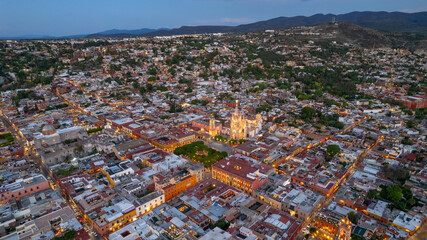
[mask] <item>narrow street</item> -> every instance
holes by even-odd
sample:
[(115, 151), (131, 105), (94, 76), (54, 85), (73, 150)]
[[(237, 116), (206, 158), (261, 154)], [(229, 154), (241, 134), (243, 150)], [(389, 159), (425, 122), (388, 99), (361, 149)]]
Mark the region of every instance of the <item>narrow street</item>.
[(345, 185), (347, 182), (353, 175), (357, 167), (363, 160), (368, 152), (370, 151), (379, 143), (384, 139), (384, 136), (382, 136), (376, 140), (373, 144), (362, 152), (356, 159), (351, 166), (344, 175), (338, 182), (333, 191), (330, 195), (326, 197), (322, 204), (316, 208), (307, 220), (303, 224), (302, 230), (300, 232), (297, 237), (297, 239), (301, 239), (305, 238), (303, 233), (304, 231), (313, 220), (319, 211), (323, 208), (327, 207), (334, 199), (335, 195), (341, 187)]

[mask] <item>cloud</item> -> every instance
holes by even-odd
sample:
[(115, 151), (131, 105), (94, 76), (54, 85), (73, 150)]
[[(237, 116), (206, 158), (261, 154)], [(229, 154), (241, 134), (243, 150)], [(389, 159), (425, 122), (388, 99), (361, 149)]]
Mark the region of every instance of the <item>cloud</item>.
[(236, 24), (241, 24), (253, 22), (254, 20), (250, 18), (234, 18), (224, 17), (226, 18), (222, 18), (218, 21), (221, 23)]

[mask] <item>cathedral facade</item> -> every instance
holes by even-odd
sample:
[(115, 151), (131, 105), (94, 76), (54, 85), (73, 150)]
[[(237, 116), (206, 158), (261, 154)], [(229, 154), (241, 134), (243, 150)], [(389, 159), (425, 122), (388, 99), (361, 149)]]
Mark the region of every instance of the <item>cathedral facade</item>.
[(216, 120), (213, 118), (212, 117), (209, 121), (209, 136), (210, 134), (213, 138), (214, 137), (221, 134), (221, 124), (219, 127), (216, 123)]
[(236, 105), (235, 110), (231, 117), (230, 128), (230, 138), (238, 140), (247, 138), (246, 137), (246, 125), (247, 123), (245, 117), (239, 112), (238, 105), (238, 101), (236, 101)]

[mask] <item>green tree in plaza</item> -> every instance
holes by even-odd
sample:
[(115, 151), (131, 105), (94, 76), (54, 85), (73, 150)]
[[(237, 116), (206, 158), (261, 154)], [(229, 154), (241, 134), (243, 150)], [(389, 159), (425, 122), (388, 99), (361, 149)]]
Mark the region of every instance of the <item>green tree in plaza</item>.
[(214, 140), (219, 141), (225, 141), (225, 143), (228, 139), (222, 136), (218, 135), (214, 137)]
[(328, 155), (333, 157), (334, 156), (340, 152), (340, 149), (338, 145), (332, 144), (330, 145), (328, 145), (327, 148), (327, 153)]
[(229, 155), (225, 152), (220, 152), (205, 145), (204, 145), (203, 141), (197, 141), (192, 143), (179, 147), (174, 150), (174, 154), (179, 155), (183, 155), (196, 161), (199, 162), (203, 163), (206, 168), (210, 168), (212, 164), (213, 164)]

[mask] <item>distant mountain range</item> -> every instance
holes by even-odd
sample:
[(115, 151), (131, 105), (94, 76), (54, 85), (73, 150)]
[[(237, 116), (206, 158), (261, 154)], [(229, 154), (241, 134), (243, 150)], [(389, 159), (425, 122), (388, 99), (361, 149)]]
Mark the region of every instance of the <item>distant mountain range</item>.
[(171, 35), (194, 34), (224, 32), (232, 32), (239, 33), (257, 31), (271, 29), (281, 29), (299, 26), (315, 25), (330, 22), (334, 20), (338, 22), (347, 22), (366, 27), (384, 31), (419, 33), (427, 33), (427, 12), (412, 13), (392, 12), (354, 12), (350, 13), (337, 15), (331, 14), (318, 14), (308, 17), (303, 16), (289, 17), (280, 17), (264, 21), (261, 21), (249, 24), (244, 24), (236, 26), (185, 26), (167, 31), (157, 31), (143, 34), (140, 36), (164, 36)]
[(114, 29), (101, 32), (95, 34), (105, 35), (112, 34), (128, 34), (137, 35), (149, 33), (157, 31), (167, 31), (171, 29), (165, 28), (155, 29), (145, 28), (141, 28), (143, 29), (131, 30), (126, 30)]
[(61, 36), (57, 37), (53, 36), (35, 35), (27, 35), (16, 37), (0, 37), (0, 39), (18, 39), (16, 40), (23, 39), (70, 39), (81, 38), (85, 38), (89, 36), (94, 37), (98, 36), (101, 37), (105, 37), (103, 36), (122, 34), (130, 36), (135, 36), (152, 32), (159, 31), (167, 31), (171, 29), (165, 28), (154, 29), (146, 28), (141, 28), (143, 29), (129, 30), (113, 29), (104, 31), (102, 32), (91, 34), (82, 34), (66, 36)]
[(20, 39), (43, 38), (51, 39), (64, 38), (120, 38), (142, 36), (148, 37), (153, 36), (164, 36), (190, 34), (217, 33), (238, 33), (258, 31), (270, 29), (281, 29), (299, 26), (315, 25), (330, 22), (334, 20), (338, 22), (347, 22), (366, 27), (384, 31), (427, 34), (427, 12), (410, 13), (396, 12), (351, 12), (351, 13), (335, 15), (333, 14), (318, 14), (307, 17), (303, 16), (287, 17), (282, 17), (274, 18), (269, 20), (235, 26), (183, 26), (179, 28), (171, 29), (164, 28), (156, 29), (145, 28), (134, 30), (122, 30), (114, 29), (92, 34), (86, 34), (60, 37), (40, 36), (27, 36), (12, 38), (13, 39)]

